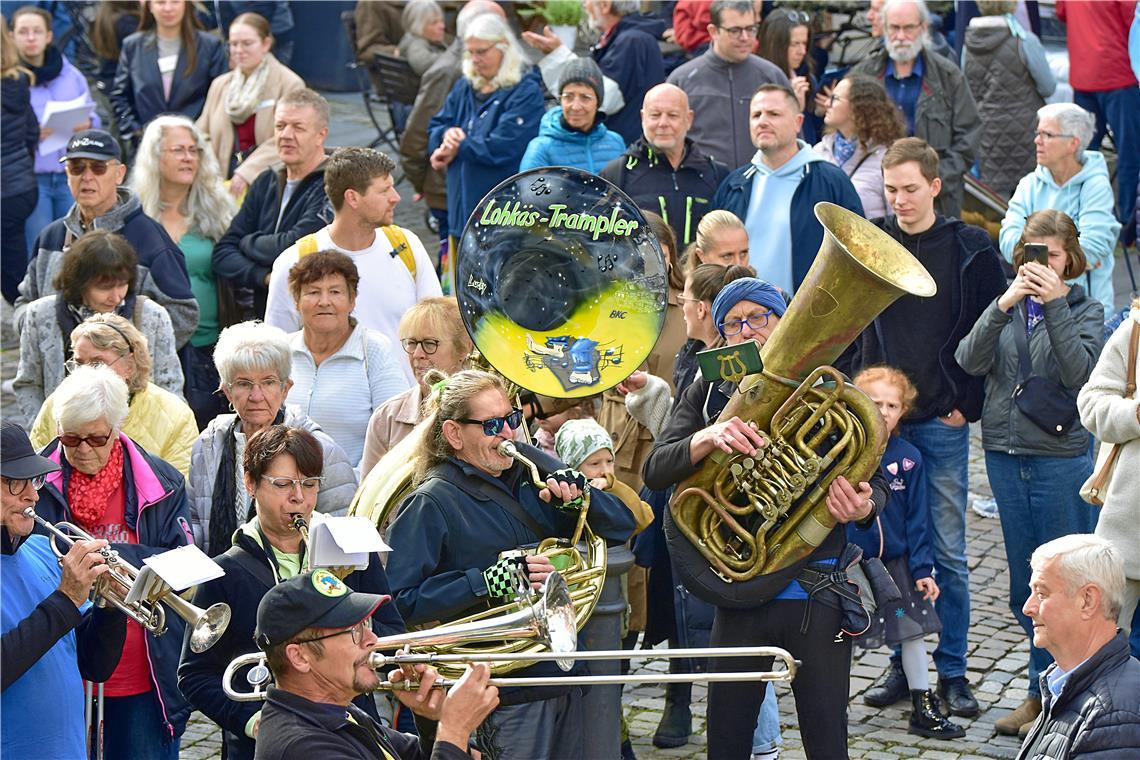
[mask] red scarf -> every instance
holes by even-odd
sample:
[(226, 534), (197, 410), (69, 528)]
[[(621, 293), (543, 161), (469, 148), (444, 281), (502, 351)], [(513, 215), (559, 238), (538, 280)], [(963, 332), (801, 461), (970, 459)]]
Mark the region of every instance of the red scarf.
[(102, 469), (93, 475), (88, 475), (72, 468), (68, 489), (68, 505), (76, 523), (86, 529), (96, 525), (103, 516), (107, 508), (110, 495), (120, 488), (123, 478), (123, 454), (121, 441), (116, 440), (113, 445), (107, 462)]

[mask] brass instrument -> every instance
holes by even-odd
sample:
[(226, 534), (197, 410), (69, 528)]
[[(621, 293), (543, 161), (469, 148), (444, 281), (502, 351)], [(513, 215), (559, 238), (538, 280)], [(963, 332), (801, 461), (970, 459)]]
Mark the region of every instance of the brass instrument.
[[(144, 599), (128, 604), (126, 595), (119, 588), (126, 588), (128, 595), (138, 576), (140, 571), (120, 557), (116, 551), (104, 546), (99, 552), (110, 569), (97, 580), (92, 590), (93, 602), (98, 606), (112, 606), (156, 636), (160, 636), (167, 631), (164, 604), (191, 626), (190, 645), (195, 654), (206, 651), (222, 636), (229, 624), (231, 615), (228, 605), (218, 602), (205, 611), (185, 600), (171, 589), (156, 599)], [(52, 534), (50, 539), (51, 547), (61, 565), (65, 552), (60, 551), (56, 541), (61, 539), (69, 548), (79, 541), (95, 541), (90, 534), (70, 522), (51, 523), (37, 514), (32, 506), (24, 510), (24, 515), (34, 520)]]
[(745, 606), (756, 601), (757, 578), (791, 567), (820, 545), (836, 524), (826, 507), (827, 488), (841, 474), (853, 483), (866, 480), (876, 469), (886, 444), (886, 430), (875, 405), (830, 364), (880, 312), (905, 293), (928, 298), (936, 292), (936, 284), (921, 264), (899, 243), (856, 214), (823, 201), (814, 210), (826, 234), (814, 262), (786, 312), (761, 350), (763, 372), (744, 378), (718, 419), (738, 418), (753, 423), (769, 443), (756, 457), (716, 452), (705, 459), (699, 471), (678, 485), (666, 517), (665, 528), (671, 554), (687, 587), (707, 601), (726, 606)]
[[(711, 674), (677, 673), (652, 674), (648, 680), (664, 683), (730, 681), (792, 681), (800, 663), (785, 650), (773, 647), (709, 648), (705, 649), (576, 651), (575, 608), (564, 579), (556, 572), (551, 574), (540, 599), (512, 613), (465, 623), (380, 638), (373, 644), (368, 664), (375, 670), (406, 664), (425, 663), (462, 674), (462, 664), (481, 662), (494, 664), (525, 665), (552, 660), (568, 671), (575, 660), (656, 659), (699, 657), (773, 657), (783, 662), (783, 669), (773, 671), (731, 672)], [(234, 658), (224, 671), (222, 687), (228, 698), (235, 701), (261, 701), (271, 677), (264, 652), (254, 652)], [(432, 652), (385, 655), (378, 650), (409, 647), (439, 647), (500, 640), (528, 642), (548, 651), (447, 654)], [(645, 683), (647, 674), (622, 675), (519, 678), (497, 678), (490, 681), (495, 686), (528, 686)], [(407, 690), (418, 688), (418, 684), (384, 681), (375, 690)], [(238, 691), (233, 684), (237, 671), (249, 667), (246, 680), (252, 688), (248, 691)], [(454, 680), (443, 678), (436, 682), (437, 687), (448, 688), (454, 685)]]

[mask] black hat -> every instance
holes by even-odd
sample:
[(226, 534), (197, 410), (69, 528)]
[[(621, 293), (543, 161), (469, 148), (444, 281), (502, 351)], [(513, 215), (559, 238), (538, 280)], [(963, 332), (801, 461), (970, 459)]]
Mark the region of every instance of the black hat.
[(0, 475), (11, 480), (28, 480), (60, 470), (60, 466), (51, 460), (36, 454), (27, 434), (21, 427), (11, 422), (4, 422), (0, 428)]
[(300, 574), (271, 588), (260, 601), (256, 618), (255, 641), (262, 650), (289, 641), (306, 628), (348, 628), (371, 616), (380, 605), (390, 601), (391, 596), (354, 592), (335, 575), (323, 568)]
[(65, 154), (60, 160), (60, 164), (72, 158), (86, 158), (102, 161), (121, 160), (121, 152), (119, 144), (108, 132), (96, 129), (89, 129), (74, 134), (68, 141)]
[(591, 58), (584, 58), (580, 57), (572, 60), (564, 66), (561, 76), (558, 82), (559, 96), (566, 85), (574, 83), (585, 84), (594, 90), (600, 108), (604, 95), (603, 73), (597, 63)]

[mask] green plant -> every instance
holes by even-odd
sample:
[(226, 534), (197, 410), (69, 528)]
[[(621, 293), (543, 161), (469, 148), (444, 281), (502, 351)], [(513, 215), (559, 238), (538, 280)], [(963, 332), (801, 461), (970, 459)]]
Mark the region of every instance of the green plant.
[(583, 7), (580, 0), (545, 0), (545, 2), (538, 2), (532, 3), (530, 8), (523, 8), (518, 11), (519, 16), (528, 20), (536, 16), (542, 16), (551, 26), (577, 26), (583, 17)]

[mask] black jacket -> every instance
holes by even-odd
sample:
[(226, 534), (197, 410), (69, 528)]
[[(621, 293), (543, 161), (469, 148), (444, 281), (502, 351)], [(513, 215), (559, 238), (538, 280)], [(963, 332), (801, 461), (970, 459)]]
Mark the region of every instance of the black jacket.
[[(315, 703), (304, 697), (270, 686), (265, 705), (255, 756), (256, 760), (292, 760), (296, 758), (326, 758), (370, 760), (386, 756), (380, 752), (381, 745), (387, 755), (402, 760), (458, 760), (470, 757), (465, 750), (446, 742), (436, 743), (383, 726), (353, 704), (346, 709), (331, 705)], [(353, 723), (347, 719), (347, 714), (352, 714)]]
[(728, 167), (701, 152), (692, 141), (686, 138), (684, 156), (676, 169), (641, 137), (629, 146), (624, 154), (609, 162), (599, 175), (621, 188), (642, 209), (659, 213), (674, 230), (679, 246), (684, 247), (695, 240), (698, 225), (704, 214), (713, 209), (711, 201), (721, 183), (729, 173)]
[[(957, 278), (950, 282), (937, 282), (938, 293), (928, 301), (948, 298), (956, 315), (953, 325), (941, 325), (928, 322), (915, 325), (915, 331), (904, 340), (921, 341), (932, 348), (928, 362), (920, 366), (909, 366), (895, 357), (897, 347), (885, 339), (881, 323), (885, 315), (908, 301), (912, 305), (918, 296), (904, 295), (877, 317), (834, 365), (851, 376), (864, 367), (879, 364), (889, 364), (905, 371), (919, 390), (918, 404), (907, 421), (920, 421), (947, 414), (957, 407), (971, 423), (980, 419), (984, 397), (984, 379), (970, 376), (959, 365), (954, 355), (959, 343), (970, 331), (987, 306), (1006, 289), (1006, 281), (994, 244), (985, 231), (956, 219), (939, 216), (936, 225), (952, 225), (958, 250), (947, 250), (946, 255), (958, 255)], [(915, 254), (914, 241), (921, 245), (921, 235), (911, 238), (902, 233), (894, 218), (872, 221)], [(946, 398), (929, 399), (923, 398), (923, 388), (942, 383), (951, 391)]]
[[(223, 728), (227, 759), (233, 760), (254, 758), (255, 742), (245, 735), (245, 724), (263, 706), (256, 702), (231, 701), (222, 691), (222, 674), (231, 660), (238, 656), (258, 651), (253, 638), (259, 601), (271, 587), (282, 580), (270, 555), (246, 525), (235, 534), (235, 545), (246, 557), (239, 559), (232, 550), (215, 558), (226, 574), (199, 587), (193, 602), (204, 609), (217, 602), (224, 602), (230, 606), (232, 617), (227, 630), (214, 646), (202, 653), (194, 653), (184, 644), (178, 675), (178, 685), (191, 704)], [(368, 568), (350, 574), (345, 580), (349, 588), (366, 593), (391, 594), (387, 578), (378, 554), (373, 553)], [(380, 606), (373, 615), (374, 627), (379, 637), (405, 632), (405, 626), (393, 603)], [(375, 717), (375, 708), (372, 698), (359, 696), (356, 703)], [(245, 678), (249, 668), (237, 671), (235, 682), (239, 689), (247, 688)], [(259, 730), (259, 737), (272, 735)]]
[(1017, 760), (1068, 760), (1078, 758), (1105, 760), (1140, 756), (1140, 662), (1130, 656), (1128, 638), (1119, 630), (1116, 636), (1071, 673), (1059, 697), (1054, 698), (1049, 690), (1045, 674), (1040, 675), (1043, 711), (1033, 726), (1017, 756)]
[(0, 196), (6, 197), (31, 191), (37, 187), (34, 169), (33, 155), (39, 143), (39, 125), (30, 101), (29, 82), (26, 75), (21, 74), (14, 78), (5, 77), (0, 82), (0, 159)]
[(123, 41), (118, 67), (109, 97), (121, 134), (137, 139), (147, 123), (160, 114), (173, 112), (182, 114), (195, 121), (201, 113), (211, 81), (229, 70), (225, 46), (221, 39), (201, 31), (196, 32), (196, 59), (194, 67), (187, 76), (185, 47), (180, 51), (174, 74), (169, 98), (165, 96), (162, 78), (158, 66), (158, 45), (155, 31), (150, 30), (130, 35)]
[(333, 210), (324, 190), (324, 162), (313, 171), (301, 179), (278, 222), (281, 200), (286, 181), (285, 168), (265, 170), (255, 179), (230, 227), (213, 248), (212, 259), (215, 274), (236, 288), (252, 288), (255, 294), (255, 310), (264, 315), (268, 290), (265, 284), (265, 279), (278, 255), (303, 236), (313, 233), (332, 222)]

